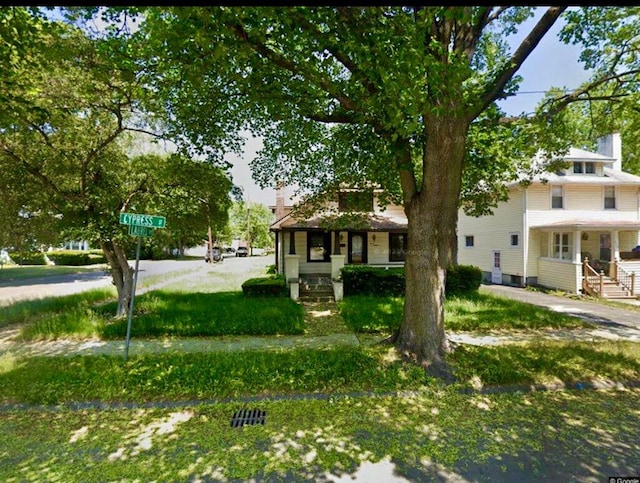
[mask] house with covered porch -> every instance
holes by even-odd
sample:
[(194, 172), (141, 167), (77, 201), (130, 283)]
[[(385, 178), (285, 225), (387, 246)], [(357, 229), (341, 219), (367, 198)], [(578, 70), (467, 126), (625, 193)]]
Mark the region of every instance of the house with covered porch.
[(640, 293), (640, 254), (637, 248), (640, 244), (640, 177), (621, 171), (622, 150), (620, 135), (615, 133), (598, 139), (597, 153), (571, 147), (564, 159), (567, 167), (559, 171), (542, 175), (526, 187), (516, 183), (509, 185), (509, 200), (498, 205), (491, 216), (471, 217), (460, 211), (458, 226), (458, 261), (462, 264), (471, 264), (480, 267), (487, 282), (519, 286), (538, 285), (575, 293), (584, 293), (606, 297), (637, 297)]
[[(292, 298), (309, 297), (311, 291), (320, 296), (325, 295), (339, 300), (342, 296), (342, 285), (340, 281), (340, 271), (345, 264), (364, 264), (388, 267), (404, 265), (407, 242), (407, 219), (402, 206), (388, 205), (383, 208), (379, 202), (376, 191), (342, 190), (335, 200), (326, 200), (325, 207), (311, 216), (301, 216), (292, 205), (285, 205), (284, 186), (278, 185), (276, 192), (276, 204), (273, 208), (276, 220), (269, 229), (275, 233), (275, 261), (278, 274), (284, 274), (290, 288)], [(342, 213), (346, 216), (339, 227), (328, 221), (338, 219)]]

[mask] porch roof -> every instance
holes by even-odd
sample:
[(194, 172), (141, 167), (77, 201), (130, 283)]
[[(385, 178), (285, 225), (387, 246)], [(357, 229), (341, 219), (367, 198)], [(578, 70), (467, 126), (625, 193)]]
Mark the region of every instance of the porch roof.
[(565, 220), (544, 224), (529, 227), (532, 229), (547, 230), (560, 229), (585, 231), (592, 230), (640, 230), (640, 220), (595, 220), (574, 219), (570, 220)]
[[(366, 227), (341, 228), (339, 231), (406, 231), (408, 226), (406, 217), (398, 216), (383, 213), (374, 212), (366, 214), (367, 223)], [(275, 223), (271, 227), (271, 231), (276, 231), (287, 230), (298, 231), (318, 229), (325, 229), (322, 225), (323, 216), (318, 215), (306, 220), (297, 220), (290, 215), (287, 216)]]

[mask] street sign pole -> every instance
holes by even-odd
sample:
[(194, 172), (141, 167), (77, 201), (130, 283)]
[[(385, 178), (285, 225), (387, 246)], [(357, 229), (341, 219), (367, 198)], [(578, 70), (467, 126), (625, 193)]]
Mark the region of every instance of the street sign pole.
[(137, 237), (136, 259), (134, 276), (130, 303), (126, 336), (125, 350), (124, 361), (126, 362), (128, 358), (129, 347), (130, 339), (130, 335), (134, 306), (135, 292), (137, 284), (140, 254), (141, 240), (141, 236)]

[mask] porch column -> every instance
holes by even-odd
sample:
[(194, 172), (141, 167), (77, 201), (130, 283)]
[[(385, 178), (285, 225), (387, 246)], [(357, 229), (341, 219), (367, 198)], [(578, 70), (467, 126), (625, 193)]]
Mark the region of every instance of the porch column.
[(582, 250), (581, 249), (581, 231), (576, 229), (573, 233), (573, 249), (572, 258), (573, 262), (578, 264), (582, 264), (581, 255)]
[(290, 254), (285, 256), (285, 278), (289, 287), (290, 291), (290, 297), (294, 300), (298, 300), (299, 296), (299, 255), (294, 254)]
[(340, 233), (337, 229), (334, 233), (333, 251), (332, 255), (340, 255), (341, 251), (340, 246), (340, 242), (339, 237)]
[(620, 260), (619, 234), (619, 230), (615, 230), (611, 232), (611, 259), (609, 265), (609, 276), (615, 279), (617, 276), (617, 269), (616, 262)]
[(295, 247), (295, 231), (291, 231), (290, 233), (289, 250), (289, 255), (294, 255), (296, 254)]

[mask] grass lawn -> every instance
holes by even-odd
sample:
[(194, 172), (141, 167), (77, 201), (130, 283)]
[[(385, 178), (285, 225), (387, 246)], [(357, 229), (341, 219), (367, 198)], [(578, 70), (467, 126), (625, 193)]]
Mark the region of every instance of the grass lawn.
[[(474, 332), (481, 333), (495, 331), (588, 328), (594, 325), (575, 317), (555, 312), (533, 305), (503, 298), (489, 294), (477, 292), (447, 299), (445, 303), (446, 330), (456, 332)], [(389, 335), (398, 328), (402, 320), (404, 298), (398, 297), (350, 296), (339, 302), (340, 312), (348, 326), (356, 333), (377, 333)]]
[[(386, 464), (410, 481), (446, 479), (473, 481), (557, 481), (568, 475), (581, 480), (598, 480), (612, 474), (634, 474), (640, 460), (636, 437), (640, 423), (639, 390), (468, 394), (468, 388), (500, 385), (571, 384), (595, 380), (640, 381), (640, 344), (628, 342), (558, 342), (537, 340), (531, 342), (488, 347), (460, 345), (448, 357), (458, 381), (448, 386), (398, 356), (394, 348), (383, 344), (314, 348), (270, 348), (202, 353), (177, 352), (132, 356), (124, 363), (121, 352), (113, 356), (25, 356), (4, 351), (0, 358), (0, 481), (279, 481), (330, 481), (329, 475), (351, 478), (367, 462)], [(403, 299), (349, 297), (339, 304), (341, 316), (322, 317), (322, 305), (306, 311), (287, 298), (247, 299), (238, 291), (241, 275), (229, 276), (216, 268), (206, 275), (207, 283), (186, 278), (168, 287), (136, 296), (134, 338), (213, 337), (265, 334), (277, 341), (281, 334), (328, 335), (335, 332), (388, 334), (399, 323)], [(127, 320), (113, 320), (113, 293), (92, 291), (70, 296), (15, 303), (3, 312), (11, 323), (21, 324), (24, 339), (89, 338), (123, 340)], [(581, 320), (485, 293), (446, 300), (447, 330), (479, 332), (585, 327)], [(232, 429), (230, 422), (234, 411), (255, 408), (266, 411), (266, 424)], [(70, 410), (71, 406), (90, 402), (131, 408)], [(14, 404), (45, 405), (47, 409), (17, 409)]]
[[(636, 475), (640, 453), (637, 443), (640, 390), (612, 391), (537, 392), (526, 394), (463, 395), (444, 387), (415, 396), (363, 398), (336, 397), (322, 400), (295, 400), (223, 403), (181, 407), (95, 410), (17, 411), (0, 413), (0, 481), (63, 481), (69, 483), (107, 481), (329, 481), (352, 481), (361, 465), (378, 464), (369, 479), (360, 474), (357, 481), (389, 481), (400, 476), (408, 481), (608, 481), (607, 475)], [(259, 409), (266, 412), (265, 424), (233, 428), (230, 423), (235, 412), (241, 409)]]

